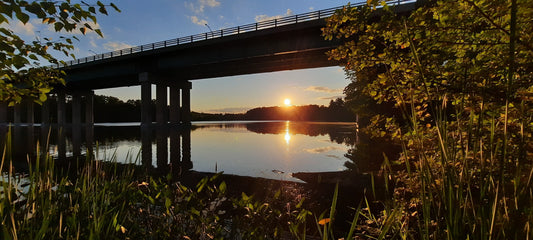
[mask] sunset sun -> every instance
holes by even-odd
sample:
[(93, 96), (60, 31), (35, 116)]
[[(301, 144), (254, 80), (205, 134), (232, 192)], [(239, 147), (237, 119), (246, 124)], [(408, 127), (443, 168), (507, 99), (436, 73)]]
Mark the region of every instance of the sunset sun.
[(291, 100), (287, 98), (284, 100), (284, 104), (287, 106), (291, 106)]

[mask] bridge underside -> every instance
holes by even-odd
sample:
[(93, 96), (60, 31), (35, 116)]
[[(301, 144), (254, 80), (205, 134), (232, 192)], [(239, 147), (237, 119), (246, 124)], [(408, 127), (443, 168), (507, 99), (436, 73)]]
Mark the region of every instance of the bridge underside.
[[(321, 28), (325, 26), (324, 18), (311, 21), (212, 39), (119, 56), (70, 66), (65, 68), (67, 86), (61, 90), (68, 92), (82, 92), (108, 88), (141, 85), (141, 98), (142, 110), (141, 117), (142, 125), (152, 125), (150, 104), (152, 99), (151, 92), (151, 85), (155, 84), (157, 88), (156, 95), (156, 121), (158, 125), (170, 123), (190, 125), (190, 98), (191, 80), (278, 71), (334, 66), (336, 63), (327, 59), (326, 51), (338, 46), (338, 42), (325, 40), (321, 35)], [(170, 87), (170, 112), (167, 117), (167, 92)]]
[(334, 41), (325, 41), (321, 35), (321, 28), (325, 23), (323, 19), (308, 22), (225, 37), (206, 40), (185, 45), (181, 45), (132, 54), (71, 66), (65, 69), (67, 73), (67, 89), (74, 90), (100, 89), (118, 87), (140, 85), (139, 74), (146, 72), (156, 75), (155, 81), (178, 82), (185, 82), (191, 80), (278, 71), (333, 66), (337, 63), (329, 61), (325, 53), (339, 44)]

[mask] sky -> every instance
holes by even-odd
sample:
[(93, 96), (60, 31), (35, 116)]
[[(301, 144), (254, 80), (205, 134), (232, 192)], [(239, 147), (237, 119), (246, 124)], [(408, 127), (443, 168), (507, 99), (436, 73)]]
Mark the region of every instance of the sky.
[[(330, 0), (191, 0), (186, 1), (176, 0), (117, 0), (112, 1), (122, 12), (116, 12), (109, 7), (109, 16), (98, 15), (97, 27), (103, 31), (104, 39), (91, 31), (85, 35), (76, 34), (80, 41), (74, 41), (75, 48), (74, 53), (79, 58), (122, 49), (206, 32), (248, 24), (277, 17), (282, 17), (346, 5), (348, 1)], [(341, 67), (329, 67), (303, 70), (296, 70), (197, 80), (192, 81), (191, 100), (191, 109), (198, 112), (227, 113), (244, 112), (254, 107), (283, 105), (286, 98), (291, 99), (292, 105), (305, 105), (309, 104), (328, 105), (330, 100), (343, 96), (342, 90), (349, 83)], [(11, 29), (29, 39), (48, 37), (55, 33), (33, 20), (25, 25), (12, 23)], [(95, 94), (113, 96), (123, 100), (140, 99), (140, 87), (126, 87), (95, 91)], [(61, 60), (72, 60), (64, 56), (57, 55)], [(90, 0), (84, 0), (88, 3), (97, 2)], [(155, 97), (155, 86), (152, 96)]]

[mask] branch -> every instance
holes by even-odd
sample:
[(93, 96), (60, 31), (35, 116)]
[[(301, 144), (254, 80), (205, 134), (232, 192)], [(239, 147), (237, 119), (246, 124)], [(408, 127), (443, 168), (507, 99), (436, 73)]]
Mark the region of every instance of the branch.
[[(511, 33), (507, 30), (495, 22), (478, 6), (472, 1), (470, 0), (462, 0), (469, 4), (485, 18), (491, 24), (495, 27), (503, 32), (510, 37), (511, 35)], [(516, 39), (518, 43), (524, 46), (528, 49), (532, 51), (533, 51), (533, 46), (529, 45), (528, 43), (521, 40), (521, 39), (518, 38)]]

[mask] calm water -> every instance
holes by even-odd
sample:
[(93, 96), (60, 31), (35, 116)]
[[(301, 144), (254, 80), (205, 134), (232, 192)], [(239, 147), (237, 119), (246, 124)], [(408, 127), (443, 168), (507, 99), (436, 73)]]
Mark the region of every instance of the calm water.
[[(299, 181), (289, 174), (299, 172), (314, 172), (337, 171), (346, 169), (344, 163), (350, 160), (344, 156), (355, 141), (355, 123), (327, 123), (278, 121), (280, 122), (200, 122), (194, 123), (189, 131), (177, 133), (167, 129), (150, 131), (149, 136), (142, 139), (139, 124), (95, 124), (93, 138), (97, 145), (93, 148), (97, 150), (97, 159), (115, 159), (120, 162), (129, 162), (134, 161), (139, 164), (151, 162), (154, 167), (165, 167), (172, 162), (173, 157), (171, 152), (180, 151), (179, 160), (188, 162), (186, 169), (202, 172), (222, 172), (229, 174), (284, 180)], [(35, 128), (33, 133), (25, 129), (18, 130), (21, 137), (14, 137), (15, 146), (27, 146), (32, 144), (27, 138), (40, 139), (46, 134)], [(66, 151), (68, 157), (74, 153), (73, 133), (66, 131)], [(57, 133), (53, 131), (50, 135), (50, 153), (57, 155), (58, 146), (57, 141)], [(151, 146), (151, 155), (146, 156), (143, 162), (141, 151), (144, 141), (145, 147)], [(81, 140), (81, 149), (86, 149), (85, 134), (77, 137)], [(82, 155), (86, 150), (81, 150)]]

